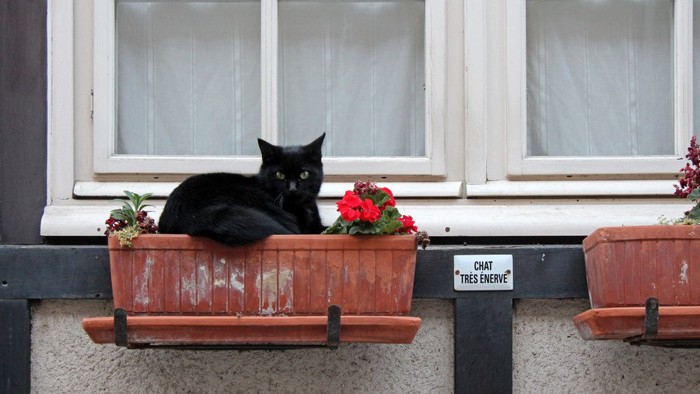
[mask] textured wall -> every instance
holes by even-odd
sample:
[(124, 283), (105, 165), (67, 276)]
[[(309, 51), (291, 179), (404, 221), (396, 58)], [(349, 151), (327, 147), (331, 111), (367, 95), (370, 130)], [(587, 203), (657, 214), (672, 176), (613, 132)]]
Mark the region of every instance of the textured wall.
[(208, 392), (403, 392), (425, 392), (450, 393), (453, 386), (453, 336), (452, 301), (415, 300), (412, 311), (423, 319), (422, 327), (412, 345), (391, 345), (347, 344), (334, 351), (319, 349), (268, 352), (145, 350), (129, 350), (110, 345), (94, 345), (82, 330), (80, 323), (83, 317), (108, 316), (113, 308), (110, 301), (44, 301), (34, 306), (32, 328), (32, 391), (42, 393), (70, 393), (117, 392), (121, 393)]
[(648, 346), (633, 346), (620, 341), (582, 341), (570, 318), (590, 308), (588, 300), (528, 300), (516, 302), (514, 321), (514, 393), (700, 393), (700, 351), (695, 349), (671, 349)]
[[(45, 301), (33, 307), (32, 356), (32, 391), (41, 393), (106, 392), (140, 393), (185, 392), (375, 392), (399, 393), (451, 392), (453, 387), (452, 340), (453, 330), (452, 303), (448, 301), (416, 300), (413, 313), (423, 318), (423, 325), (413, 345), (380, 345), (350, 344), (333, 351), (320, 349), (271, 352), (128, 350), (109, 345), (93, 345), (79, 324), (83, 317), (109, 315), (112, 303), (105, 301)], [(697, 393), (700, 389), (700, 351), (690, 349), (668, 349), (645, 346), (637, 347), (616, 341), (581, 341), (570, 318), (588, 308), (588, 300), (532, 300), (516, 302), (514, 314), (514, 393)]]

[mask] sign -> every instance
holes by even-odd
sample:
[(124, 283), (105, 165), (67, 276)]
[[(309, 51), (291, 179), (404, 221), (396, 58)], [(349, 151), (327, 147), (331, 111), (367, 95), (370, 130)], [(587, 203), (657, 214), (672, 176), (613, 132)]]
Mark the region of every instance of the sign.
[(512, 255), (458, 255), (454, 257), (454, 290), (459, 291), (502, 291), (513, 290), (514, 277), (513, 272), (513, 259)]

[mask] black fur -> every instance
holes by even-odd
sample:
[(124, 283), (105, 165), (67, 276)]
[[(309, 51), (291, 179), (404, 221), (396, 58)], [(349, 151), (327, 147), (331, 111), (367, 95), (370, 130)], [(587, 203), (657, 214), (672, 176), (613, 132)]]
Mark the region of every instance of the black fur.
[(228, 173), (215, 173), (196, 175), (187, 179), (170, 194), (159, 220), (159, 232), (207, 237), (231, 245), (242, 245), (249, 244), (275, 234), (317, 234), (323, 231), (316, 202), (323, 178), (321, 150), (325, 133), (307, 146), (278, 147), (258, 138), (263, 161), (258, 174), (253, 176)]

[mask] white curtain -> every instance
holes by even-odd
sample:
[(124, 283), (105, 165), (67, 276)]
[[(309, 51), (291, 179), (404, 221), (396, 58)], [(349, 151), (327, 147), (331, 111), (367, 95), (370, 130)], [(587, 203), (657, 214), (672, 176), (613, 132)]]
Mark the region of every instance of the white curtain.
[[(278, 8), (279, 26), (278, 98), (279, 144), (308, 143), (326, 131), (325, 156), (424, 156), (425, 150), (424, 1), (280, 1)], [(117, 68), (118, 106), (117, 153), (157, 155), (258, 155), (256, 139), (260, 134), (261, 104), (260, 2), (239, 2), (119, 2), (117, 6), (118, 52)]]
[(325, 156), (423, 156), (425, 152), (424, 1), (387, 1), (383, 2), (351, 1), (281, 1), (279, 5), (279, 123), (281, 142), (294, 141), (300, 136), (309, 141), (322, 132), (327, 132)]
[(260, 35), (260, 2), (207, 3), (203, 2), (118, 2), (117, 7), (117, 86), (118, 94), (117, 153), (159, 155), (254, 155), (259, 153), (256, 138), (260, 136), (261, 107), (260, 102)]
[[(694, 0), (693, 5), (693, 86), (693, 91), (694, 95), (693, 102), (693, 124), (693, 134), (700, 137), (700, 0)], [(687, 152), (683, 152), (684, 155)]]
[(673, 153), (673, 2), (669, 0), (527, 0), (527, 92), (528, 156), (613, 156), (664, 155)]

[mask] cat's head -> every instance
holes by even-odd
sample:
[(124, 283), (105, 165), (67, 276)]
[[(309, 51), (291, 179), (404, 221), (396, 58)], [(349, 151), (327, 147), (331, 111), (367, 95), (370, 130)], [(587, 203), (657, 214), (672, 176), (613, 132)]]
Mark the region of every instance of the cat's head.
[(321, 148), (325, 137), (325, 133), (309, 144), (302, 146), (276, 146), (258, 138), (258, 142), (263, 160), (258, 177), (259, 181), (268, 192), (275, 196), (283, 196), (286, 201), (302, 201), (317, 198), (323, 179), (322, 153)]

